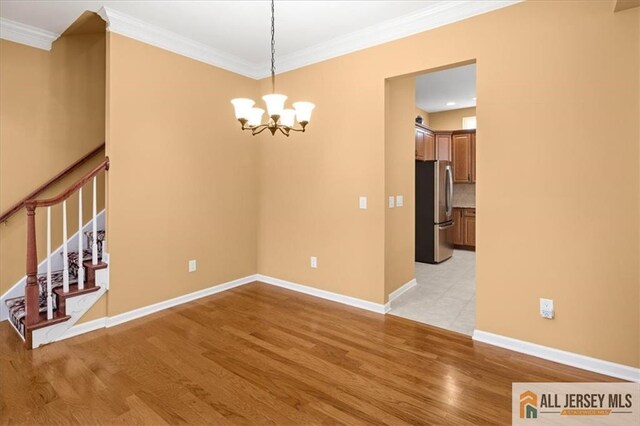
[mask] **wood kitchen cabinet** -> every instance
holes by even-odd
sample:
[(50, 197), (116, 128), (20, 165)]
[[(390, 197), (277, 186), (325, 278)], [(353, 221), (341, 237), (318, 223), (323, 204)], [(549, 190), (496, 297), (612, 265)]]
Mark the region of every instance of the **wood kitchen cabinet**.
[(445, 132), (435, 131), (436, 157), (437, 160), (442, 160), (451, 161), (452, 157), (451, 149), (452, 139), (452, 132)]
[(454, 208), (453, 212), (454, 230), (453, 228), (454, 240), (454, 245), (459, 248), (463, 248), (475, 250), (476, 241), (475, 236), (475, 208)]
[(475, 130), (471, 135), (471, 182), (474, 183), (476, 182), (476, 135)]
[(476, 144), (475, 137), (475, 130), (471, 131), (463, 131), (453, 131), (451, 142), (451, 146), (453, 169), (453, 179), (454, 183), (475, 183), (475, 148)]
[(475, 209), (470, 209), (468, 208), (464, 210), (463, 222), (464, 226), (464, 245), (470, 247), (475, 247), (476, 243), (475, 232), (476, 234), (475, 220), (476, 222), (475, 213)]
[(416, 160), (424, 161), (435, 160), (435, 135), (429, 128), (416, 124), (415, 133), (415, 156)]
[(454, 245), (459, 246), (464, 245), (464, 224), (463, 219), (464, 209), (460, 208), (453, 208), (453, 216), (454, 226), (453, 230), (454, 238)]
[(442, 132), (434, 131), (427, 127), (416, 123), (415, 130), (415, 159), (420, 161), (443, 160), (451, 161), (451, 142), (452, 132)]

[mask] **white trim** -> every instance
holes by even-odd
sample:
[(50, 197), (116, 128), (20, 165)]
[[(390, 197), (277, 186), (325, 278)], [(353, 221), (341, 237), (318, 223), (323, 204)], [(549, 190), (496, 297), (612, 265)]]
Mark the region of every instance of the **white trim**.
[(4, 18), (0, 18), (0, 38), (14, 42), (49, 51), (51, 50), (52, 44), (60, 35), (35, 27), (10, 20)]
[(257, 274), (256, 280), (268, 284), (284, 288), (317, 297), (355, 307), (382, 314), (386, 313), (385, 305), (372, 302), (319, 289), (288, 281), (268, 276)]
[(407, 291), (416, 286), (417, 282), (415, 278), (414, 278), (397, 289), (389, 294), (388, 299), (388, 303), (392, 302)]
[[(357, 51), (423, 32), (519, 3), (523, 0), (487, 0), (483, 1), (469, 0), (459, 0), (439, 3), (433, 6), (350, 33), (287, 55), (282, 55), (277, 58), (278, 72), (285, 72)], [(264, 77), (268, 76), (266, 63), (262, 68), (260, 74)]]
[[(457, 1), (440, 2), (412, 13), (355, 31), (286, 55), (278, 56), (277, 61), (278, 73), (285, 72), (409, 36), (519, 3), (524, 0), (461, 0)], [(270, 74), (270, 64), (266, 61), (262, 63), (253, 63), (229, 53), (219, 50), (119, 12), (109, 7), (104, 7), (97, 12), (108, 24), (109, 31), (218, 67), (255, 79), (267, 78)]]
[(106, 327), (107, 317), (102, 317), (97, 319), (73, 326), (66, 331), (58, 340), (63, 340), (93, 331)]
[(17, 328), (12, 321), (8, 320), (8, 318), (4, 319), (7, 320), (14, 330), (15, 330), (18, 335), (22, 340), (24, 343), (25, 339), (24, 336), (22, 334)]
[(256, 72), (260, 68), (254, 64), (229, 53), (215, 49), (204, 44), (132, 17), (105, 6), (97, 12), (108, 24), (108, 31), (128, 37), (186, 57), (230, 71), (255, 79), (265, 77)]
[(636, 368), (561, 350), (491, 333), (479, 330), (475, 330), (473, 334), (473, 340), (541, 358), (562, 364), (630, 381), (640, 382), (640, 368)]
[(112, 327), (153, 313), (208, 296), (240, 286), (257, 280), (257, 274), (245, 277), (211, 287), (154, 304), (113, 316), (106, 319), (106, 327)]
[[(438, 2), (409, 14), (361, 29), (277, 58), (278, 73), (285, 72), (426, 31), (515, 4), (524, 0), (457, 0), (459, 1)], [(110, 7), (103, 7), (97, 13), (107, 22), (109, 31), (230, 71), (255, 79), (267, 78), (270, 74), (270, 64), (266, 61), (262, 63), (255, 63), (148, 23), (115, 10)], [(51, 50), (51, 44), (60, 36), (51, 32), (1, 18), (1, 37), (16, 42), (47, 50)]]

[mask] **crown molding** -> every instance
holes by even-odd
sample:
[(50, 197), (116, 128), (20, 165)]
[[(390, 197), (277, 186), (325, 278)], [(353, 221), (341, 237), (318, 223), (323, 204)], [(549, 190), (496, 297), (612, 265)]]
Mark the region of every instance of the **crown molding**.
[(255, 72), (258, 68), (255, 64), (228, 53), (219, 50), (172, 32), (137, 19), (117, 11), (109, 7), (104, 7), (97, 12), (107, 23), (107, 30), (181, 55), (202, 62), (239, 74), (255, 79), (262, 78)]
[[(377, 24), (277, 58), (277, 72), (281, 73), (402, 38), (459, 21), (518, 3), (524, 0), (460, 0), (458, 1), (439, 2), (422, 10)], [(104, 7), (97, 12), (107, 23), (108, 31), (115, 33), (239, 74), (255, 79), (261, 79), (270, 76), (270, 65), (268, 61), (258, 64), (246, 60), (127, 15), (108, 7)], [(51, 50), (51, 43), (60, 36), (37, 28), (0, 18), (1, 38), (47, 50)]]
[[(439, 3), (433, 6), (416, 12), (353, 32), (287, 55), (282, 55), (277, 58), (277, 72), (281, 73), (402, 38), (516, 4), (525, 0), (461, 0)], [(255, 64), (225, 52), (214, 49), (208, 46), (118, 12), (108, 7), (104, 7), (98, 13), (108, 24), (108, 30), (155, 46), (179, 54), (255, 79), (261, 79), (270, 76), (270, 63)]]
[[(476, 16), (519, 3), (525, 0), (492, 0), (488, 1), (466, 0), (461, 0), (442, 3), (419, 11), (353, 32), (287, 55), (282, 55), (277, 58), (277, 64), (278, 72), (285, 72), (357, 51), (409, 36)], [(268, 65), (264, 64), (259, 74), (263, 77), (270, 75)]]
[(38, 28), (3, 18), (0, 18), (0, 38), (14, 42), (49, 51), (51, 48), (52, 44), (60, 35)]

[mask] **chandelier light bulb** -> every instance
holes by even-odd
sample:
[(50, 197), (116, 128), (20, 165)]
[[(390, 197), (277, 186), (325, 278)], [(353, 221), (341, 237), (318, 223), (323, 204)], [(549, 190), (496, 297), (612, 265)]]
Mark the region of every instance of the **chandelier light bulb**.
[(280, 116), (284, 108), (284, 104), (287, 99), (287, 95), (277, 94), (270, 94), (262, 97), (262, 98), (266, 104), (269, 117)]
[(283, 109), (280, 118), (280, 123), (284, 126), (290, 127), (290, 128), (294, 127), (296, 113), (294, 109)]
[(246, 98), (237, 98), (230, 101), (234, 105), (236, 119), (249, 119), (249, 112), (255, 104), (253, 100)]
[(311, 115), (312, 111), (315, 107), (314, 103), (308, 102), (294, 102), (293, 106), (296, 112), (297, 120), (300, 123), (306, 123), (310, 122)]
[(251, 108), (248, 112), (248, 118), (247, 116), (249, 126), (257, 126), (261, 124), (263, 114), (264, 114), (265, 110), (260, 108)]

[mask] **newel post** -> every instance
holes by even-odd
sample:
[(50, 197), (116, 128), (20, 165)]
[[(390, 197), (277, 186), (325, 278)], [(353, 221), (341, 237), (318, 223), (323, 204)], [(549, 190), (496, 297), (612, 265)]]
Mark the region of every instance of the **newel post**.
[(27, 280), (25, 290), (25, 323), (27, 326), (35, 324), (39, 322), (39, 286), (37, 280), (37, 250), (36, 241), (35, 218), (35, 203), (31, 201), (26, 201), (25, 205), (27, 212), (27, 245), (26, 270)]

